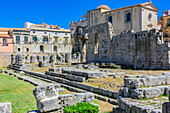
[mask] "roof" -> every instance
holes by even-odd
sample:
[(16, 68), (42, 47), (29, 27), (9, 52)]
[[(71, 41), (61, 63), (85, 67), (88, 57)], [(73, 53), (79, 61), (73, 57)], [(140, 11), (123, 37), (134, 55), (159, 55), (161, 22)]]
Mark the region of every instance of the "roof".
[(9, 30), (9, 28), (0, 28), (0, 32), (8, 32)]
[(95, 9), (100, 9), (100, 8), (108, 10), (111, 10), (110, 7), (109, 7), (106, 5), (101, 5), (99, 6)]
[(3, 37), (10, 38), (11, 36), (7, 34), (0, 34), (0, 37)]
[(87, 17), (87, 14), (84, 15), (80, 17)]
[[(102, 13), (105, 13), (115, 11), (129, 8), (133, 8), (134, 7), (139, 6), (149, 9), (156, 11), (158, 11), (158, 9), (150, 2), (147, 2), (143, 3), (134, 5), (121, 8), (115, 9), (108, 11)], [(150, 5), (153, 9), (147, 7), (145, 6)]]

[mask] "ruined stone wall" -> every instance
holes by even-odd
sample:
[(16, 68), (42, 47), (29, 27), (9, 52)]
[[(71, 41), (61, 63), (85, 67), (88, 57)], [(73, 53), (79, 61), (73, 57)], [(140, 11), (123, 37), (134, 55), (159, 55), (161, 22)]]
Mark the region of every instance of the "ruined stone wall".
[[(108, 62), (109, 60), (109, 53), (112, 35), (112, 27), (111, 23), (104, 23), (106, 24), (101, 24), (94, 26), (90, 28), (89, 29), (89, 34), (88, 38), (89, 36), (87, 47), (87, 52), (86, 59), (87, 57), (87, 62)], [(95, 53), (95, 47), (97, 48)]]
[(0, 67), (7, 67), (11, 62), (11, 54), (14, 54), (12, 53), (0, 53)]
[[(113, 36), (113, 29), (111, 23), (103, 23), (105, 24), (101, 24), (91, 27), (89, 30), (89, 37), (87, 49), (87, 62), (113, 62), (119, 64), (128, 66), (133, 68), (152, 69), (169, 69), (169, 49), (170, 45), (168, 44), (162, 44), (162, 33), (157, 32), (156, 30), (144, 31), (135, 33), (131, 30), (132, 31), (125, 31), (123, 32), (119, 35)], [(98, 41), (98, 53), (95, 52), (96, 40)], [(96, 38), (95, 34), (98, 34), (97, 40)]]

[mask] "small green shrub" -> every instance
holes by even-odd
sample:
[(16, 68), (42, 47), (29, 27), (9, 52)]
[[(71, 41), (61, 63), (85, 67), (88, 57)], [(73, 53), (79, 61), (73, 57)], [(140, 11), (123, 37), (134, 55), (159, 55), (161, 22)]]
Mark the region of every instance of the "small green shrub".
[(99, 110), (98, 106), (93, 105), (87, 102), (83, 102), (85, 103), (77, 103), (77, 105), (68, 106), (64, 108), (64, 113), (98, 113), (99, 111)]
[(80, 54), (80, 52), (77, 52), (77, 54)]

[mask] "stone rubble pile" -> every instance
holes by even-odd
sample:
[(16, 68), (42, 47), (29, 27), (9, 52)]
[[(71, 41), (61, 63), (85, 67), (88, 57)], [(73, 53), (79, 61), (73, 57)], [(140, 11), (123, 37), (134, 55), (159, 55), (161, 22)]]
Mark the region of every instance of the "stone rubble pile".
[[(170, 112), (169, 108), (167, 108), (170, 104), (166, 101), (168, 101), (168, 97), (165, 95), (169, 95), (170, 85), (170, 72), (164, 72), (164, 73), (156, 75), (126, 75), (124, 79), (124, 86), (120, 88), (118, 97), (117, 99), (119, 107), (114, 107), (113, 110), (114, 113), (168, 113)], [(163, 108), (162, 106), (163, 103)]]
[(11, 104), (10, 102), (6, 102), (4, 103), (0, 103), (0, 113), (12, 113)]
[(40, 112), (48, 112), (52, 111), (57, 113), (62, 112), (62, 111), (64, 107), (73, 105), (80, 102), (93, 102), (94, 100), (94, 95), (91, 93), (81, 93), (69, 94), (59, 95), (58, 92), (58, 86), (54, 85), (45, 85), (47, 86), (42, 85), (44, 86), (39, 86), (34, 89), (33, 93), (37, 101), (37, 107)]

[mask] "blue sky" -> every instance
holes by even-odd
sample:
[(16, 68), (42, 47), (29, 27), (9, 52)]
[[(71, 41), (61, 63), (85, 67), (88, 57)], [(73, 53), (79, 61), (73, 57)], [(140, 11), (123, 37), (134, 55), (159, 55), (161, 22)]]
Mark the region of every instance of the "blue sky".
[[(86, 14), (86, 10), (87, 11), (94, 9), (100, 5), (105, 4), (103, 5), (107, 5), (112, 9), (114, 9), (123, 7), (137, 4), (147, 2), (150, 0), (1, 0), (1, 4), (0, 23), (0, 27), (11, 28), (20, 28), (24, 27), (24, 23), (27, 22), (31, 22), (36, 24), (40, 24), (42, 23), (42, 19), (43, 17), (43, 22), (49, 24), (59, 25), (63, 28), (69, 28), (69, 22), (76, 20), (79, 20), (82, 15)], [(158, 16), (161, 16), (163, 11), (170, 10), (170, 0), (152, 0), (153, 5), (157, 7), (159, 9), (158, 14)]]

